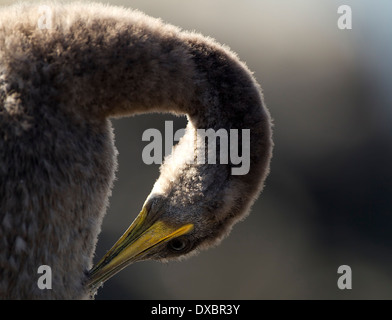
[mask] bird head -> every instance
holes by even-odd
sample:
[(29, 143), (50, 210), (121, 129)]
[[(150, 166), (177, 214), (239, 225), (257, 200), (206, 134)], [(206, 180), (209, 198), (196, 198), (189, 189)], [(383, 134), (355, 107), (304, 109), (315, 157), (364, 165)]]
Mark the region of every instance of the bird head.
[[(206, 248), (219, 241), (234, 222), (219, 219), (217, 212), (223, 217), (229, 215), (222, 212), (222, 208), (227, 208), (222, 197), (216, 197), (214, 201), (208, 201), (208, 206), (205, 200), (197, 199), (203, 195), (192, 196), (192, 192), (187, 196), (178, 194), (165, 195), (152, 193), (145, 202), (140, 213), (126, 231), (106, 254), (93, 268), (90, 272), (88, 286), (92, 290), (97, 289), (101, 284), (132, 263), (145, 260), (152, 260), (165, 261), (187, 257), (198, 252), (201, 248)], [(210, 195), (205, 197), (212, 198)]]
[(188, 132), (181, 140), (170, 157), (166, 158), (164, 163), (161, 167), (161, 174), (154, 187), (144, 204), (141, 211), (132, 224), (114, 245), (89, 273), (88, 287), (94, 292), (102, 283), (127, 266), (132, 263), (144, 260), (155, 260), (164, 261), (186, 257), (196, 253), (201, 249), (207, 248), (218, 243), (230, 231), (232, 226), (246, 214), (261, 188), (261, 178), (257, 171), (257, 165), (254, 166), (254, 170), (243, 176), (232, 175), (229, 164), (188, 164), (186, 158), (191, 154), (188, 141), (193, 134)]
[(161, 204), (162, 197), (151, 197), (145, 204), (137, 217), (121, 237), (98, 263), (93, 268), (90, 272), (88, 285), (90, 289), (94, 289), (127, 266), (135, 262), (151, 259), (168, 259), (169, 257), (180, 256), (192, 250), (192, 245), (191, 236), (194, 229), (194, 224), (191, 220), (187, 223), (179, 223), (170, 219)]

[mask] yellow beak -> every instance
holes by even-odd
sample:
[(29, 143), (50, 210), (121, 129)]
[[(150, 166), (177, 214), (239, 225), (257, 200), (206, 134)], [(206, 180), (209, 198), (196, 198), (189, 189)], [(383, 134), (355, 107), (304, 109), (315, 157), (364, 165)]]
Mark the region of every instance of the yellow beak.
[(140, 213), (131, 225), (121, 237), (99, 262), (90, 270), (89, 277), (87, 284), (89, 290), (94, 291), (104, 282), (130, 264), (142, 260), (150, 250), (157, 245), (187, 233), (193, 229), (193, 224), (187, 224), (178, 228), (169, 225), (159, 220), (150, 226), (145, 224), (147, 212), (144, 207)]

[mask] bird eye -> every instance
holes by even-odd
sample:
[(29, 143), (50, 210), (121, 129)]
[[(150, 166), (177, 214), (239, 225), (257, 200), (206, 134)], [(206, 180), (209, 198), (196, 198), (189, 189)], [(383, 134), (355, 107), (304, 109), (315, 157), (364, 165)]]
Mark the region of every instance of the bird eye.
[(189, 242), (186, 238), (180, 237), (179, 237), (169, 241), (168, 246), (172, 251), (178, 252), (182, 251), (188, 247)]

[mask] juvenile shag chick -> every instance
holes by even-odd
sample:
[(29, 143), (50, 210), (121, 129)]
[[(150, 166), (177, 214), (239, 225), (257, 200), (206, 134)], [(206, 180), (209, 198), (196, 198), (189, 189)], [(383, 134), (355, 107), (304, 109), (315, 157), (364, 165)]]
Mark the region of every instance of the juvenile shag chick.
[[(261, 190), (269, 169), (272, 148), (270, 115), (264, 105), (260, 88), (248, 68), (227, 48), (210, 39), (195, 33), (186, 32), (136, 11), (97, 4), (59, 4), (51, 2), (44, 11), (39, 5), (21, 4), (0, 9), (0, 298), (61, 298), (72, 299), (89, 298), (101, 283), (130, 263), (146, 259), (165, 260), (186, 256), (217, 243), (228, 233), (234, 224), (245, 216)], [(161, 173), (136, 220), (103, 259), (89, 272), (101, 224), (108, 202), (116, 168), (116, 155), (110, 118), (151, 112), (167, 112), (187, 115), (188, 123), (185, 135), (161, 167)], [(233, 163), (217, 164), (189, 163), (198, 155), (192, 142), (200, 140), (196, 129), (250, 129), (250, 171), (243, 175), (232, 175)], [(37, 285), (37, 269), (42, 264), (52, 268), (52, 290), (41, 290)]]

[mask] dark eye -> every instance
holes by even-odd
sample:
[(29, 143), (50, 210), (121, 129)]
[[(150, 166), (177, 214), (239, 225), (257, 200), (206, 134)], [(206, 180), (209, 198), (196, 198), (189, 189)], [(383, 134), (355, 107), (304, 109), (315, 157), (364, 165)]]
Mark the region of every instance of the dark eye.
[(179, 238), (171, 239), (173, 240), (169, 241), (168, 246), (172, 251), (179, 252), (185, 250), (188, 246), (189, 242), (186, 238), (182, 237), (177, 237)]

